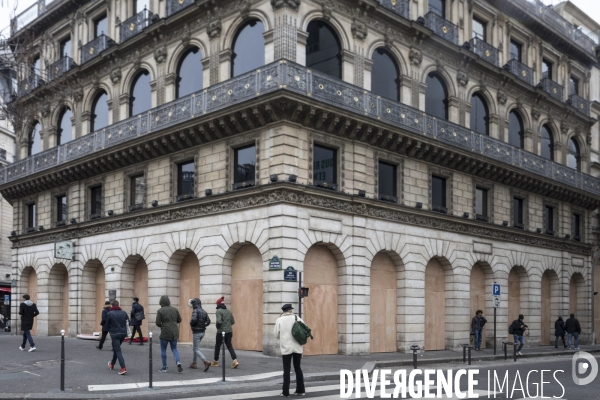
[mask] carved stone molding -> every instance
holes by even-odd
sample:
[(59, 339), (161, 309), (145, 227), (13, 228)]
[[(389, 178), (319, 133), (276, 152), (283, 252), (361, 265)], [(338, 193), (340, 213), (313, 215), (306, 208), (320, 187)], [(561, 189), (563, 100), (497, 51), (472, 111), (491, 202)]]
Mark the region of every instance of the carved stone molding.
[(464, 70), (460, 69), (457, 72), (457, 80), (460, 86), (466, 87), (469, 81), (469, 77), (467, 73)]
[(538, 120), (540, 116), (540, 112), (538, 108), (534, 107), (533, 106), (531, 113), (533, 119), (537, 121)]
[(122, 73), (120, 68), (116, 68), (110, 71), (110, 78), (113, 84), (116, 84), (120, 82), (122, 77)]
[(507, 96), (504, 90), (499, 89), (497, 92), (497, 98), (498, 102), (502, 105), (505, 105), (507, 101)]
[(207, 33), (210, 39), (212, 39), (220, 36), (222, 27), (221, 26), (221, 22), (220, 20), (216, 20), (210, 22), (207, 28)]
[(351, 28), (352, 34), (354, 38), (363, 41), (365, 40), (368, 34), (367, 25), (355, 18), (354, 19), (351, 26)]
[(293, 10), (297, 10), (301, 2), (301, 0), (271, 0), (271, 4), (274, 10), (277, 10), (281, 8), (285, 7), (289, 8)]
[(412, 46), (411, 45), (409, 54), (409, 58), (412, 64), (418, 67), (421, 65), (423, 58), (422, 52), (416, 47)]

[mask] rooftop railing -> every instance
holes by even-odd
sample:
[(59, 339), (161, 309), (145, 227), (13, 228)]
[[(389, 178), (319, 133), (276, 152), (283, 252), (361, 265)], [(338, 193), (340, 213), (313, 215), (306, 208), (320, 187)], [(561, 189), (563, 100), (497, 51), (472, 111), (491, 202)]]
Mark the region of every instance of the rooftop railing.
[(65, 56), (49, 66), (47, 74), (48, 76), (48, 82), (58, 78), (71, 69), (77, 66), (77, 65), (73, 59), (67, 56)]
[(480, 38), (474, 37), (469, 41), (470, 45), (470, 51), (476, 54), (481, 58), (491, 64), (499, 67), (499, 53), (498, 49), (497, 49)]
[(96, 38), (81, 47), (81, 56), (80, 65), (85, 63), (99, 55), (103, 51), (115, 44), (115, 42), (107, 36), (102, 34)]
[(166, 7), (166, 12), (167, 16), (169, 16), (178, 12), (194, 4), (196, 0), (167, 0)]
[(275, 91), (292, 92), (312, 102), (316, 101), (343, 109), (351, 113), (427, 138), (478, 156), (552, 180), (595, 195), (600, 195), (600, 180), (488, 136), (478, 134), (462, 126), (436, 118), (410, 106), (378, 96), (361, 88), (293, 63), (282, 60), (264, 66), (259, 69), (209, 87), (203, 90), (160, 106), (64, 144), (19, 161), (0, 169), (0, 184), (4, 184), (111, 148), (123, 143), (175, 125), (213, 114), (223, 109)]
[(508, 63), (504, 65), (504, 69), (508, 71), (519, 79), (533, 86), (534, 85), (533, 70), (524, 64), (515, 59), (511, 59)]
[(149, 10), (145, 9), (140, 12), (134, 15), (120, 24), (120, 37), (119, 39), (121, 43), (138, 34), (141, 33), (144, 29), (150, 25), (153, 14)]
[(540, 88), (549, 94), (558, 101), (562, 102), (564, 101), (563, 96), (563, 87), (549, 78), (543, 78), (538, 86)]
[(410, 0), (378, 0), (382, 7), (392, 11), (397, 14), (407, 19), (410, 19)]
[(436, 35), (441, 37), (454, 44), (458, 44), (458, 27), (445, 19), (433, 12), (428, 12), (425, 16), (425, 26), (433, 31)]
[(40, 16), (50, 9), (59, 1), (57, 0), (39, 0), (11, 20), (11, 36), (29, 24), (34, 21)]

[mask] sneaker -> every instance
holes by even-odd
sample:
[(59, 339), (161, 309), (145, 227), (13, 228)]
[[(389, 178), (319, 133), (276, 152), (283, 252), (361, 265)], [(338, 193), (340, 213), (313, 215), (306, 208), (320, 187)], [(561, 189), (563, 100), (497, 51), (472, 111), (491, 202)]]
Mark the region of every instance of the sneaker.
[(293, 395), (296, 396), (305, 396), (305, 393), (300, 393), (294, 392)]
[(572, 349), (569, 345), (568, 350), (572, 350)]
[(517, 352), (517, 355), (522, 356), (523, 355), (522, 352), (518, 351), (520, 352)]
[(124, 375), (128, 372), (127, 371), (125, 367), (122, 367), (120, 371), (117, 373), (120, 375)]
[[(576, 347), (575, 350), (580, 350), (580, 348), (578, 347)], [(35, 349), (35, 348), (34, 347), (34, 349)], [(31, 351), (31, 350), (30, 349), (30, 351)]]
[(211, 363), (212, 368), (213, 367), (217, 367), (219, 366), (218, 361), (213, 360)]
[(166, 373), (168, 372), (168, 368), (166, 367), (162, 367), (164, 368), (159, 369), (158, 372)]
[(112, 370), (114, 369), (114, 365), (109, 362), (108, 363), (108, 367), (111, 371)]
[(239, 363), (236, 358), (234, 361), (233, 359), (232, 366), (231, 368), (234, 369), (238, 367), (239, 365)]
[(19, 348), (20, 351), (24, 351), (25, 349), (25, 347), (24, 349), (21, 345)]
[(36, 347), (34, 346), (32, 347), (27, 351), (32, 352), (36, 350)]
[(178, 372), (181, 372), (179, 373), (183, 372), (183, 368), (180, 362), (179, 364), (178, 362), (177, 366)]

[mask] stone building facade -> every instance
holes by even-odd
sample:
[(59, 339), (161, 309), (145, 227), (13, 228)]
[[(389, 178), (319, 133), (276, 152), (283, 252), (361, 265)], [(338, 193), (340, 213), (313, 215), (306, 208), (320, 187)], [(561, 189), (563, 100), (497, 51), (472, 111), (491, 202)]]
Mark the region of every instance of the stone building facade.
[[(274, 255), (303, 274), (303, 284), (310, 289), (302, 314), (316, 334), (306, 350), (308, 354), (350, 354), (408, 350), (414, 343), (428, 350), (455, 349), (468, 342), (471, 316), (479, 308), (492, 315), (491, 284), (502, 284), (498, 343), (507, 336), (506, 326), (522, 312), (529, 326), (528, 346), (550, 344), (555, 316), (576, 312), (583, 326), (582, 343), (596, 341), (599, 322), (600, 267), (596, 263), (596, 210), (600, 204), (600, 179), (594, 177), (592, 132), (598, 132), (590, 81), (598, 72), (597, 43), (569, 22), (569, 15), (525, 1), (323, 0), (152, 1), (141, 11), (138, 3), (109, 1), (76, 3), (55, 0), (32, 21), (15, 18), (11, 39), (32, 45), (32, 68), (21, 70), (18, 102), (32, 116), (17, 129), (18, 161), (0, 172), (0, 191), (14, 206), (12, 269), (18, 294), (29, 292), (39, 306), (36, 334), (56, 335), (64, 328), (70, 336), (99, 330), (100, 306), (111, 292), (126, 306), (135, 294), (148, 309), (143, 331), (157, 331), (153, 323), (160, 296), (167, 293), (186, 321), (190, 313), (186, 299), (199, 296), (212, 316), (214, 302), (223, 294), (236, 316), (234, 346), (276, 355), (280, 349), (271, 332), (282, 303), (298, 303), (296, 283), (283, 281), (282, 271), (268, 268)], [(72, 244), (75, 254), (69, 259), (56, 257), (55, 242)], [(492, 332), (486, 332), (486, 344), (493, 345)], [(182, 341), (190, 340), (190, 333), (182, 328)]]

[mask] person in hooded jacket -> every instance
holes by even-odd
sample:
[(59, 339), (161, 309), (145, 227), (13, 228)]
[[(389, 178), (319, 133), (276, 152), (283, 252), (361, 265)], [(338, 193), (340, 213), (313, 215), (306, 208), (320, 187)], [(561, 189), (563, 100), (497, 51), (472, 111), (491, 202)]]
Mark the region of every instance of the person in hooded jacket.
[(160, 341), (161, 348), (162, 368), (157, 371), (167, 373), (168, 372), (167, 361), (167, 346), (170, 345), (179, 372), (183, 371), (177, 346), (177, 342), (179, 337), (179, 329), (178, 325), (182, 320), (179, 311), (170, 305), (170, 298), (164, 294), (159, 301), (161, 308), (157, 311), (156, 322), (157, 327), (161, 328)]
[(555, 322), (555, 348), (558, 348), (558, 342), (559, 336), (562, 340), (562, 341), (564, 348), (568, 348), (567, 347), (565, 340), (565, 325), (562, 316), (558, 316), (558, 318)]
[(107, 315), (111, 307), (110, 302), (106, 301), (104, 306), (102, 310), (101, 318), (102, 334), (99, 345), (96, 346), (97, 349), (102, 350), (106, 337), (108, 333)]
[(232, 364), (232, 369), (238, 368), (239, 363), (235, 351), (232, 345), (232, 326), (235, 322), (232, 312), (225, 307), (224, 300), (224, 296), (223, 296), (217, 300), (216, 323), (217, 331), (215, 348), (214, 359), (211, 364), (211, 366), (218, 366), (219, 355), (219, 351), (223, 341), (223, 332), (225, 332), (225, 343), (228, 350), (233, 361)]
[(129, 342), (130, 346), (132, 344), (135, 336), (136, 332), (138, 332), (139, 339), (140, 341), (140, 345), (143, 345), (143, 336), (141, 328), (142, 319), (138, 320), (136, 317), (136, 313), (140, 313), (144, 314), (144, 310), (143, 306), (139, 304), (139, 298), (135, 297), (133, 299), (132, 309), (130, 315), (130, 326), (132, 331), (132, 335)]
[(197, 368), (197, 357), (200, 358), (204, 365), (204, 372), (208, 371), (211, 364), (199, 349), (199, 345), (205, 334), (206, 327), (210, 325), (211, 322), (206, 311), (202, 308), (200, 299), (195, 298), (188, 301), (188, 305), (193, 308), (190, 324), (193, 335), (193, 360), (189, 367), (195, 369)]
[(110, 370), (113, 370), (115, 364), (118, 358), (121, 368), (118, 374), (123, 375), (127, 373), (125, 362), (122, 353), (121, 345), (127, 335), (127, 324), (129, 320), (128, 314), (119, 307), (119, 302), (115, 300), (112, 302), (112, 306), (107, 313), (106, 325), (108, 325), (108, 332), (110, 333), (113, 350), (113, 355), (112, 360), (107, 363)]
[(30, 347), (29, 352), (35, 351), (36, 349), (33, 339), (30, 332), (33, 328), (34, 319), (39, 313), (36, 304), (31, 301), (29, 295), (25, 294), (22, 299), (26, 300), (20, 304), (19, 314), (21, 317), (21, 329), (23, 332), (23, 338), (22, 345), (18, 348), (22, 351), (24, 351), (26, 346), (27, 341), (29, 341)]

